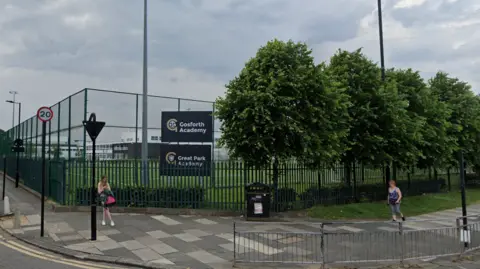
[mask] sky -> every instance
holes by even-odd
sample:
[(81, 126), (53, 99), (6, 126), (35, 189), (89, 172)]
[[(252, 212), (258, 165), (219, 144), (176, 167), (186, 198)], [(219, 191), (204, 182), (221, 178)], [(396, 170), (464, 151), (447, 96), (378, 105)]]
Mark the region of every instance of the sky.
[[(312, 49), (317, 62), (327, 61), (338, 48), (352, 50), (362, 47), (367, 56), (379, 63), (378, 22), (376, 0), (149, 0), (148, 18), (149, 52), (149, 93), (154, 95), (206, 100), (213, 101), (224, 94), (224, 85), (239, 73), (248, 59), (255, 55), (257, 49), (271, 39), (291, 40), (306, 42)], [(92, 88), (142, 93), (143, 0), (0, 0), (0, 116), (0, 129), (9, 129), (12, 124), (12, 105), (2, 102), (12, 97), (8, 91), (18, 91), (17, 100), (22, 102), (22, 120), (32, 116), (41, 105), (51, 106), (83, 88)], [(475, 92), (480, 92), (480, 2), (476, 0), (383, 0), (385, 51), (385, 62), (387, 67), (411, 68), (419, 70), (426, 79), (441, 69), (471, 84)], [(135, 116), (135, 98), (130, 96), (98, 93), (89, 95), (89, 110), (112, 125), (133, 125)], [(149, 124), (159, 124), (158, 111), (176, 108), (176, 100), (159, 99), (151, 102), (149, 109)], [(82, 116), (82, 96), (77, 96), (73, 102), (75, 106), (71, 113), (76, 125), (80, 123)], [(186, 102), (185, 106), (196, 109), (195, 105)]]

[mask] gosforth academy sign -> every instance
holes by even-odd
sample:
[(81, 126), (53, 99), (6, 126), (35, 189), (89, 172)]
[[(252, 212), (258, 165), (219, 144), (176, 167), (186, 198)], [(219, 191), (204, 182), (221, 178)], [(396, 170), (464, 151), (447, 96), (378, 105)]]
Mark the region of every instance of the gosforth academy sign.
[(167, 111), (162, 113), (162, 135), (161, 142), (213, 142), (213, 119), (211, 111)]

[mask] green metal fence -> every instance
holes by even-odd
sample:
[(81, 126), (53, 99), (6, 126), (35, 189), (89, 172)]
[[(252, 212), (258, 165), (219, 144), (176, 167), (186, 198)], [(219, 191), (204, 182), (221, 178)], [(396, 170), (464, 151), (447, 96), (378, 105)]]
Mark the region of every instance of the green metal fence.
[[(65, 195), (66, 191), (65, 187), (66, 179), (66, 161), (62, 160), (46, 160), (46, 196), (56, 201), (61, 204), (66, 204), (66, 197)], [(19, 159), (19, 167), (20, 183), (38, 193), (41, 193), (41, 178), (42, 164), (41, 160), (35, 159)], [(15, 178), (16, 170), (16, 157), (7, 157), (6, 160), (7, 165), (5, 168), (3, 157), (0, 161), (0, 171), (4, 172), (13, 179)]]
[[(149, 181), (147, 185), (142, 184), (137, 180), (140, 173), (139, 160), (99, 160), (97, 164), (95, 186), (103, 174), (107, 176), (119, 206), (136, 207), (197, 208), (236, 211), (243, 211), (245, 207), (245, 186), (255, 182), (260, 182), (269, 185), (273, 199), (273, 210), (282, 211), (308, 208), (318, 204), (327, 205), (385, 200), (385, 180), (382, 169), (357, 165), (350, 175), (351, 181), (347, 182), (347, 169), (341, 165), (331, 168), (309, 169), (293, 161), (279, 166), (278, 184), (274, 184), (272, 167), (261, 169), (250, 168), (238, 161), (215, 161), (214, 165), (205, 165), (212, 168), (210, 176), (202, 176), (206, 173), (200, 169), (189, 171), (163, 166), (159, 161), (151, 160), (149, 166)], [(78, 159), (66, 160), (53, 160), (47, 160), (47, 195), (52, 199), (64, 205), (89, 205), (92, 184), (91, 179), (91, 161)], [(394, 176), (405, 195), (410, 196), (444, 191), (458, 188), (459, 176), (458, 171), (439, 171), (435, 173), (419, 169), (411, 171), (398, 170)], [(21, 182), (37, 192), (41, 192), (41, 159), (21, 159), (20, 160), (20, 172)], [(7, 158), (7, 174), (13, 178), (15, 173), (15, 156)], [(1, 163), (1, 170), (5, 169)], [(169, 176), (164, 175), (167, 171)]]
[[(382, 169), (359, 166), (350, 177), (355, 179), (348, 185), (345, 181), (345, 167), (337, 166), (333, 168), (309, 169), (293, 161), (280, 166), (279, 170), (278, 189), (274, 191), (273, 176), (273, 168), (257, 169), (245, 166), (241, 161), (216, 161), (210, 176), (205, 176), (202, 170), (188, 171), (177, 169), (168, 172), (170, 176), (160, 175), (173, 168), (163, 166), (160, 162), (152, 160), (149, 165), (149, 183), (145, 185), (140, 184), (136, 179), (140, 171), (135, 160), (123, 160), (121, 161), (98, 161), (96, 173), (99, 179), (103, 174), (107, 176), (120, 206), (184, 208), (201, 208), (234, 211), (243, 211), (245, 207), (245, 185), (256, 182), (261, 182), (270, 186), (273, 197), (273, 210), (280, 211), (308, 208), (317, 204), (329, 205), (365, 201), (376, 201), (385, 199), (385, 183)], [(424, 193), (440, 192), (448, 189), (449, 182), (458, 187), (458, 173), (442, 171), (438, 171), (435, 176), (427, 171), (418, 170), (410, 172), (398, 170), (396, 176), (399, 185), (404, 191), (405, 195), (416, 195)], [(66, 200), (66, 205), (89, 205), (91, 182), (85, 181), (85, 173), (91, 173), (91, 164), (87, 161), (71, 160), (68, 165), (69, 169), (65, 176)]]

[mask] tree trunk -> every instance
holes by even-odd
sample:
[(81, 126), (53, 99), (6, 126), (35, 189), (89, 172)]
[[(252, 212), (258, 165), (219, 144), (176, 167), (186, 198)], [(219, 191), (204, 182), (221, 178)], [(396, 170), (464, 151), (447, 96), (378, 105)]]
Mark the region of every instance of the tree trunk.
[(279, 170), (279, 162), (277, 157), (275, 157), (273, 165), (273, 176), (274, 194), (274, 208), (275, 212), (278, 212), (279, 209), (278, 206), (279, 199), (278, 194), (278, 188)]
[(345, 182), (348, 187), (352, 186), (351, 185), (351, 164), (352, 163), (349, 162), (345, 163), (344, 172), (345, 178)]
[(397, 181), (398, 180), (397, 175), (397, 165), (394, 161), (392, 166), (393, 170), (393, 179)]
[(411, 173), (410, 168), (407, 174), (407, 189), (409, 190), (411, 186)]
[(361, 165), (361, 178), (363, 184), (365, 180), (365, 167), (363, 163)]
[(448, 189), (450, 193), (451, 190), (451, 183), (450, 172), (450, 168), (447, 168), (447, 173)]
[(352, 165), (353, 167), (353, 197), (354, 201), (358, 201), (357, 191), (356, 176), (356, 167), (355, 160)]

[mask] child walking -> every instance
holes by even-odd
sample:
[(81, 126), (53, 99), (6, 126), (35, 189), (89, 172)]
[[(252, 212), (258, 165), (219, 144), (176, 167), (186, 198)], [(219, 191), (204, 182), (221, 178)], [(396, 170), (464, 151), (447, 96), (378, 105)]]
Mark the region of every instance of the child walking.
[(109, 184), (108, 181), (107, 176), (103, 175), (98, 185), (98, 194), (99, 192), (101, 202), (103, 206), (103, 216), (102, 225), (105, 226), (106, 224), (105, 218), (107, 218), (110, 222), (111, 227), (115, 226), (115, 225), (110, 212), (110, 207), (114, 205), (115, 204), (115, 200)]
[(405, 216), (401, 213), (400, 208), (400, 203), (402, 198), (402, 194), (400, 190), (396, 185), (395, 179), (394, 181), (393, 179), (389, 181), (388, 197), (387, 200), (391, 210), (392, 214), (392, 221), (396, 221), (397, 219), (397, 215), (400, 215), (403, 221), (405, 221)]

